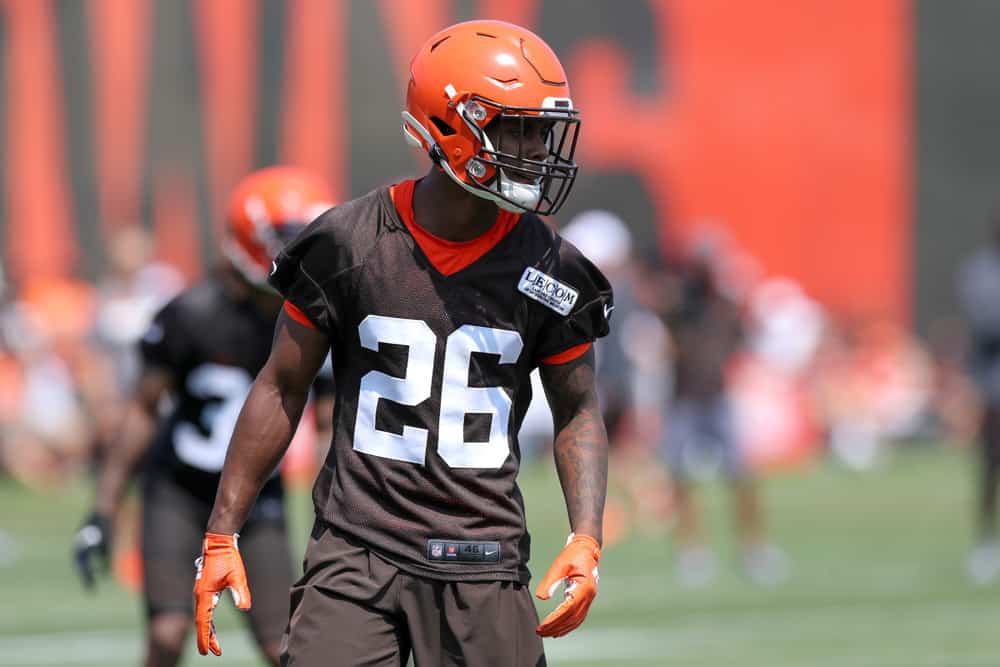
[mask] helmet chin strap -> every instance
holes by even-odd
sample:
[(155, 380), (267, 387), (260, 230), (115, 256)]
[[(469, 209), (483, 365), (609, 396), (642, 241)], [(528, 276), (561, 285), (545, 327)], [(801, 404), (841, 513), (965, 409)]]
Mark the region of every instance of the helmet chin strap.
[[(498, 167), (500, 190), (499, 194), (484, 186), (477, 187), (470, 185), (458, 177), (447, 160), (435, 158), (440, 149), (428, 130), (405, 109), (402, 113), (402, 129), (406, 140), (409, 145), (419, 148), (426, 146), (431, 159), (437, 163), (454, 182), (473, 195), (489, 200), (504, 210), (515, 213), (521, 213), (534, 209), (541, 195), (541, 187), (536, 184), (524, 184), (513, 181), (503, 173), (503, 169)], [(493, 150), (489, 138), (484, 136), (488, 150)], [(460, 116), (464, 119), (465, 115), (460, 107)], [(415, 131), (419, 137), (413, 136)]]

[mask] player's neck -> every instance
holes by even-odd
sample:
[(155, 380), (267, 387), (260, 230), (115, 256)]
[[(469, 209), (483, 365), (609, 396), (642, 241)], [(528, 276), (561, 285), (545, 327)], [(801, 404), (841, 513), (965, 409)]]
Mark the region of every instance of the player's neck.
[(447, 176), (433, 168), (430, 173), (417, 182), (413, 197), (414, 219), (418, 225), (432, 234), (445, 240), (462, 242), (474, 239), (484, 234), (495, 224), (498, 214), (498, 207), (490, 201), (476, 196), (466, 191), (456, 184)]

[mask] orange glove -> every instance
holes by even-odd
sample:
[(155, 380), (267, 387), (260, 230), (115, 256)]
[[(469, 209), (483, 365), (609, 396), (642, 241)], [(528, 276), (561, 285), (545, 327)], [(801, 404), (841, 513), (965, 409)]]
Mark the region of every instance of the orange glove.
[(206, 655), (210, 649), (216, 656), (221, 656), (221, 648), (216, 638), (212, 614), (220, 598), (221, 593), (228, 587), (238, 608), (245, 611), (251, 609), (251, 598), (244, 566), (238, 550), (238, 534), (228, 535), (205, 533), (202, 555), (196, 561), (196, 578), (194, 587), (196, 632), (198, 650), (201, 655)]
[(536, 590), (536, 596), (546, 601), (554, 594), (560, 583), (565, 583), (564, 600), (557, 608), (550, 613), (536, 629), (536, 633), (543, 637), (559, 637), (569, 633), (580, 625), (585, 619), (590, 606), (596, 596), (599, 578), (598, 565), (601, 555), (601, 549), (596, 539), (586, 535), (575, 535), (571, 533), (565, 547), (557, 557)]

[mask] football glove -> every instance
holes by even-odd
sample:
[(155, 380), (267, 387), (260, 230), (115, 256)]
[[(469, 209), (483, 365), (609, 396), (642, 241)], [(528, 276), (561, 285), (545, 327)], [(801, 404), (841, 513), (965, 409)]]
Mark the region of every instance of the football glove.
[(600, 546), (595, 538), (585, 535), (576, 535), (571, 533), (564, 548), (555, 560), (536, 590), (536, 597), (547, 601), (555, 592), (560, 584), (565, 584), (564, 599), (542, 622), (536, 629), (537, 634), (543, 637), (559, 637), (569, 633), (580, 625), (585, 619), (590, 606), (597, 593), (598, 581), (598, 564), (601, 554)]
[(107, 518), (94, 512), (80, 528), (76, 534), (74, 541), (74, 557), (76, 568), (86, 589), (93, 590), (95, 585), (95, 560), (100, 560), (100, 568), (105, 574), (109, 570), (110, 564), (111, 542), (111, 521)]
[(238, 550), (238, 534), (226, 535), (207, 533), (204, 538), (202, 555), (195, 561), (196, 575), (194, 588), (196, 633), (198, 650), (201, 655), (207, 655), (209, 650), (217, 656), (221, 656), (221, 648), (217, 640), (212, 615), (222, 593), (226, 588), (230, 589), (234, 602), (239, 609), (246, 611), (251, 608), (251, 598), (243, 562)]

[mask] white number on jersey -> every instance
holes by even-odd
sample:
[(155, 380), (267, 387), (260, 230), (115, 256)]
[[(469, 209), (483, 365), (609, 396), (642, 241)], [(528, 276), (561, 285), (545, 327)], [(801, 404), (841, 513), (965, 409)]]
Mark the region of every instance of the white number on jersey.
[[(501, 387), (469, 387), (469, 370), (473, 352), (499, 355), (501, 364), (516, 363), (524, 345), (518, 332), (464, 324), (449, 335), (446, 344), (438, 435), (438, 453), (449, 466), (457, 468), (500, 468), (509, 454), (509, 423), (511, 400)], [(433, 378), (436, 337), (425, 321), (370, 315), (359, 326), (361, 345), (376, 352), (381, 342), (408, 347), (407, 373), (404, 378), (393, 377), (379, 371), (370, 371), (361, 380), (353, 448), (360, 452), (387, 458), (421, 464), (425, 462), (428, 433), (426, 429), (404, 425), (402, 436), (376, 429), (375, 420), (379, 399), (383, 398), (410, 406), (417, 405), (430, 397)], [(488, 442), (467, 443), (464, 436), (465, 414), (490, 414), (491, 426)]]
[(196, 368), (188, 376), (186, 384), (187, 391), (194, 397), (207, 402), (198, 419), (208, 436), (204, 436), (195, 425), (182, 421), (177, 422), (174, 433), (175, 452), (181, 461), (196, 468), (209, 472), (218, 472), (222, 470), (229, 442), (242, 406), (251, 386), (253, 378), (242, 368), (208, 363)]
[[(518, 332), (468, 325), (463, 325), (447, 337), (439, 428), (438, 453), (449, 466), (456, 468), (499, 468), (509, 455), (508, 430), (511, 405), (511, 399), (501, 387), (469, 387), (470, 364), (473, 352), (500, 354), (499, 364), (515, 364), (524, 346)], [(492, 417), (489, 438), (486, 443), (466, 443), (464, 435), (465, 417), (467, 413), (486, 413)]]
[(379, 430), (374, 426), (379, 398), (384, 398), (409, 406), (415, 406), (430, 397), (436, 340), (436, 336), (424, 321), (369, 315), (358, 325), (362, 347), (378, 352), (380, 343), (408, 346), (407, 375), (400, 379), (375, 370), (368, 372), (361, 380), (358, 402), (358, 412), (354, 435), (354, 449), (367, 454), (417, 463), (424, 463), (428, 433), (426, 429), (404, 426), (402, 436)]

